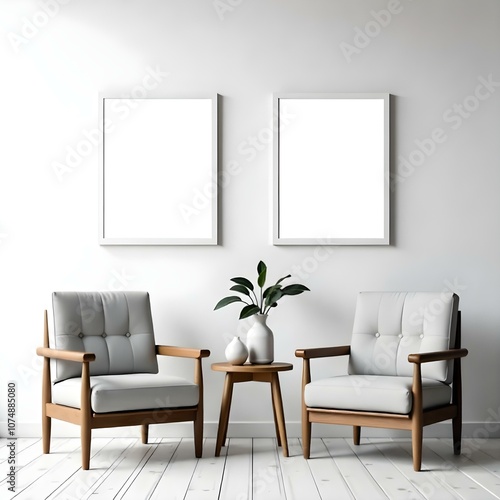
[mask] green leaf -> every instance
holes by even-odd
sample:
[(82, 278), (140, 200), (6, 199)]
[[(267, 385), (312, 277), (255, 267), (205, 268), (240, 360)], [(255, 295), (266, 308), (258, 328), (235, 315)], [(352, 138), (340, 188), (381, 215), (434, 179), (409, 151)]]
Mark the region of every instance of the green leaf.
[(272, 304), (277, 302), (283, 295), (283, 293), (281, 289), (277, 288), (267, 296), (266, 301), (266, 305), (269, 306)]
[(305, 291), (310, 291), (308, 288), (303, 285), (297, 284), (293, 284), (285, 287), (281, 289), (282, 294), (285, 295), (296, 295), (300, 294)]
[(242, 285), (250, 290), (254, 291), (254, 287), (252, 283), (247, 279), (243, 277), (236, 277), (229, 280), (241, 285)]
[(264, 268), (258, 277), (258, 285), (261, 289), (264, 285), (266, 280), (267, 271), (267, 268)]
[(229, 304), (236, 302), (243, 302), (241, 298), (237, 296), (229, 296), (220, 300), (217, 304), (214, 309), (215, 310), (219, 309)]
[(257, 272), (259, 276), (263, 271), (267, 271), (267, 267), (265, 263), (263, 261), (259, 261), (257, 268)]
[(276, 284), (269, 287), (265, 290), (263, 294), (263, 298), (266, 298), (268, 294), (272, 292), (276, 289), (277, 289), (281, 288), (281, 285), (277, 284)]
[(231, 287), (230, 290), (236, 291), (245, 295), (250, 296), (250, 292), (249, 291), (245, 286), (241, 285), (235, 285)]
[(281, 278), (276, 282), (276, 285), (280, 283), (284, 280), (291, 277), (291, 276), (289, 273), (288, 275)]
[(267, 271), (267, 267), (266, 265), (263, 261), (259, 261), (258, 266), (257, 264), (258, 280), (258, 285), (261, 289), (264, 285), (266, 280)]
[(243, 308), (240, 314), (239, 319), (243, 319), (251, 316), (255, 314), (260, 312), (260, 308), (258, 306), (254, 305), (248, 305), (244, 307)]

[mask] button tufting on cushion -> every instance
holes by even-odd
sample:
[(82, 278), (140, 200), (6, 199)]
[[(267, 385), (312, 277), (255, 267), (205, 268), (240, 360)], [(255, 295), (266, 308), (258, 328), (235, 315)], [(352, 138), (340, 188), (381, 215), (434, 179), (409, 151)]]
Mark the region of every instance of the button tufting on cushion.
[[(55, 339), (57, 348), (65, 350), (86, 351), (96, 353), (96, 360), (90, 364), (90, 376), (132, 373), (158, 373), (149, 295), (145, 292), (126, 291), (128, 292), (54, 292), (53, 297)], [(62, 360), (56, 360), (57, 381), (81, 376), (81, 364)]]
[[(362, 292), (358, 296), (350, 349), (349, 374), (368, 375), (413, 376), (413, 364), (408, 362), (408, 355), (414, 353), (446, 350), (454, 344), (455, 324), (458, 306), (458, 297), (451, 292)], [(453, 361), (439, 361), (432, 363), (427, 363), (422, 366), (422, 376), (451, 384)], [(438, 299), (441, 305), (439, 312), (431, 307)]]

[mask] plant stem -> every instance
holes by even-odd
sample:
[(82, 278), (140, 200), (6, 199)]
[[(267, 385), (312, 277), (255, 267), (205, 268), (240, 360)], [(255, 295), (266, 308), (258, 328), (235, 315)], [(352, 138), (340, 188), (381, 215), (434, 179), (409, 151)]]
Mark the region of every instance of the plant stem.
[(256, 295), (254, 291), (252, 289), (252, 293), (255, 299), (255, 303), (252, 299), (252, 303), (260, 308), (260, 306)]

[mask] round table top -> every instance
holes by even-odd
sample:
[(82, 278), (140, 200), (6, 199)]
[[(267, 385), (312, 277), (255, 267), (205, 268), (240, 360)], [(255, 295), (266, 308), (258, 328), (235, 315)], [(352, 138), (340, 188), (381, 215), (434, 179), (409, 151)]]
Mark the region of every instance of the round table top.
[(217, 363), (213, 363), (210, 368), (215, 371), (239, 373), (269, 373), (283, 371), (288, 371), (293, 369), (293, 365), (289, 363), (278, 362), (274, 362), (270, 364), (252, 364), (246, 363), (242, 365), (234, 365), (227, 362), (221, 362)]

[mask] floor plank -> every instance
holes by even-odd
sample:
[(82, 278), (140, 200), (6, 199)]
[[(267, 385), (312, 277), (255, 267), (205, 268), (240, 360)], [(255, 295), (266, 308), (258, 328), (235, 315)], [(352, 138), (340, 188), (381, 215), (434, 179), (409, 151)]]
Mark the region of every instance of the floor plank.
[(227, 450), (226, 465), (223, 477), (219, 498), (222, 500), (252, 500), (252, 439), (248, 438), (230, 438)]
[(225, 466), (227, 448), (223, 447), (219, 457), (214, 457), (214, 452), (216, 439), (205, 439), (203, 458), (199, 459), (190, 483), (184, 500), (218, 500)]
[(155, 445), (143, 444), (140, 439), (132, 438), (133, 442), (130, 446), (125, 448), (114, 461), (106, 472), (89, 490), (82, 498), (86, 499), (90, 497), (101, 500), (110, 500), (119, 497), (123, 494), (122, 490), (128, 482), (130, 476), (134, 474), (136, 470), (142, 466), (143, 462), (153, 451)]
[(321, 499), (321, 497), (307, 462), (303, 457), (303, 450), (301, 444), (297, 438), (288, 439), (289, 451), (289, 457), (284, 457), (280, 452), (279, 456), (282, 470), (284, 486), (286, 494), (286, 498), (290, 500), (301, 500), (305, 499), (312, 500)]
[(282, 447), (277, 447), (276, 439), (257, 439), (253, 438), (253, 500), (285, 500), (286, 496), (284, 488), (279, 456), (282, 452)]
[(423, 500), (425, 499), (409, 480), (393, 465), (391, 461), (386, 460), (381, 451), (373, 444), (364, 440), (357, 446), (353, 444), (350, 438), (347, 443), (378, 485), (389, 498), (393, 498), (402, 497), (417, 500)]
[(193, 439), (183, 438), (180, 443), (168, 464), (153, 493), (149, 498), (152, 500), (173, 500), (184, 499), (198, 462), (195, 457), (194, 444)]
[(311, 439), (311, 451), (310, 458), (307, 462), (318, 490), (322, 499), (349, 500), (354, 498), (344, 478), (335, 462), (330, 455), (323, 440), (319, 439)]
[(164, 438), (158, 442), (142, 467), (135, 476), (130, 478), (127, 485), (123, 488), (123, 492), (122, 496), (116, 497), (125, 500), (136, 500), (140, 498), (150, 498), (157, 487), (176, 450), (180, 443), (180, 439), (170, 439)]
[(353, 452), (347, 443), (345, 439), (323, 439), (324, 442), (329, 452), (343, 476), (355, 498), (369, 498), (373, 500), (387, 499), (387, 497), (363, 464)]
[[(490, 457), (494, 458), (498, 461), (500, 461), (500, 439), (479, 439), (481, 440), (474, 439), (469, 440), (465, 440), (465, 444), (463, 441), (462, 445), (464, 452), (469, 448), (472, 449), (476, 449), (481, 451)], [(497, 466), (499, 462), (496, 462)]]

